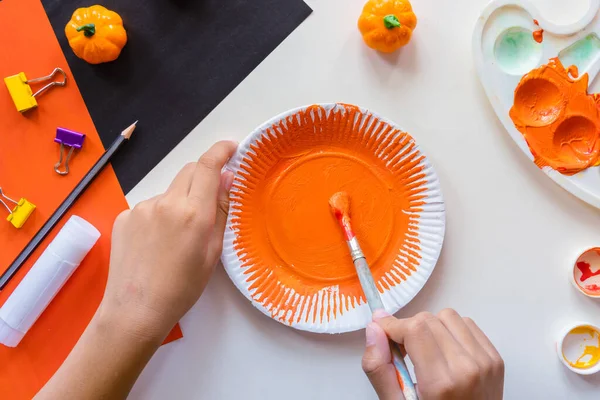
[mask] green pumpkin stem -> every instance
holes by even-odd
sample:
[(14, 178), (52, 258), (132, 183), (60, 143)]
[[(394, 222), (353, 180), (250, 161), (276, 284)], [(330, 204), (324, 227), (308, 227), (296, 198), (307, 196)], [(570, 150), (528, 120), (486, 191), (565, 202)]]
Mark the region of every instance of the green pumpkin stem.
[(401, 24), (396, 16), (392, 14), (385, 16), (383, 19), (384, 24), (387, 29), (392, 29), (396, 27), (400, 27), (402, 25)]
[(91, 23), (77, 27), (76, 30), (79, 32), (83, 30), (84, 34), (86, 37), (90, 37), (94, 35), (95, 33), (95, 24)]

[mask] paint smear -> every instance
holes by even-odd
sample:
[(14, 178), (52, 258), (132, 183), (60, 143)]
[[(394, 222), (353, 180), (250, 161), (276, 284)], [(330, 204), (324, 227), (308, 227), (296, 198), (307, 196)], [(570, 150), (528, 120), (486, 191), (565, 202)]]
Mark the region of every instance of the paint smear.
[(534, 68), (538, 65), (542, 55), (543, 47), (533, 39), (532, 31), (521, 27), (512, 27), (502, 32), (496, 40), (494, 47), (494, 56), (498, 66), (504, 71), (509, 74), (516, 75), (522, 75)]
[(570, 65), (567, 70), (569, 75), (573, 78), (576, 79), (579, 77), (579, 71), (577, 66), (575, 65)]
[(582, 275), (581, 274), (580, 280), (583, 282), (590, 278), (594, 276), (600, 275), (600, 270), (593, 272), (591, 270), (590, 264), (584, 261), (582, 261), (577, 263), (577, 268), (581, 271)]
[(424, 158), (417, 149), (411, 136), (394, 128), (370, 114), (363, 117), (359, 109), (353, 106), (346, 106), (329, 111), (316, 105), (290, 116), (284, 121), (266, 130), (262, 140), (251, 146), (253, 152), (243, 160), (242, 171), (236, 178), (232, 195), (232, 228), (237, 232), (234, 248), (241, 261), (252, 298), (266, 307), (274, 318), (286, 323), (299, 322), (323, 323), (365, 302), (361, 287), (342, 232), (331, 213), (328, 201), (333, 192), (346, 191), (351, 198), (350, 209), (354, 231), (370, 264), (377, 287), (381, 292), (401, 283), (419, 268), (420, 261), (417, 225), (424, 201), (427, 179), (422, 162)]
[(563, 346), (562, 350), (564, 360), (574, 368), (583, 369), (587, 369), (596, 365), (600, 360), (600, 334), (595, 328), (586, 325), (573, 328), (567, 335), (563, 342)]
[[(543, 34), (544, 30), (540, 28), (540, 29), (533, 32), (533, 39), (538, 43), (542, 43), (543, 39)], [(539, 23), (535, 18), (534, 20), (534, 24), (539, 27)]]
[(576, 68), (565, 69), (558, 58), (552, 58), (547, 65), (543, 65), (523, 76), (515, 90), (514, 103), (509, 114), (516, 127), (523, 135), (534, 158), (534, 162), (541, 168), (548, 166), (563, 174), (571, 175), (598, 164), (600, 153), (600, 141), (598, 140), (600, 124), (598, 95), (587, 95), (588, 73), (583, 74), (578, 80), (573, 75), (579, 76)]
[(600, 296), (600, 248), (595, 247), (587, 250), (580, 255), (576, 261), (573, 270), (573, 279), (577, 286), (586, 294), (593, 296)]

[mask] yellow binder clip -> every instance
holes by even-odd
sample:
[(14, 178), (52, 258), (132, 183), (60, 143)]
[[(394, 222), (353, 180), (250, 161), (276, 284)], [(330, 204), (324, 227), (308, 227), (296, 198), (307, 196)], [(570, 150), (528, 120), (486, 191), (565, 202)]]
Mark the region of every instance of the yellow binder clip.
[[(2, 192), (2, 188), (0, 186), (0, 201), (9, 212), (7, 219), (11, 224), (17, 228), (21, 228), (35, 209), (36, 206), (24, 198), (21, 198), (18, 202), (7, 196)], [(5, 200), (14, 203), (15, 207), (11, 210)], [(1, 199), (3, 198), (6, 200)]]
[[(22, 113), (34, 108), (37, 107), (36, 97), (44, 93), (45, 91), (54, 86), (65, 86), (67, 79), (66, 73), (61, 68), (55, 68), (52, 73), (46, 76), (28, 80), (25, 74), (21, 72), (18, 74), (4, 78), (4, 81), (7, 87), (15, 105), (18, 111)], [(48, 80), (52, 81), (34, 93), (33, 92), (29, 84), (43, 82)], [(53, 81), (56, 74), (61, 74), (64, 79), (61, 81)]]

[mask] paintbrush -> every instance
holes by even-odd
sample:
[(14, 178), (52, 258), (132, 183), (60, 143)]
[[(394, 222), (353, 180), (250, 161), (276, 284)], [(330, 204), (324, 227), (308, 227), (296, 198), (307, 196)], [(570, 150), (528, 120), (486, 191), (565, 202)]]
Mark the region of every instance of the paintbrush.
[[(358, 240), (351, 227), (349, 210), (350, 208), (350, 200), (347, 192), (337, 192), (329, 199), (329, 204), (334, 215), (338, 221), (348, 245), (353, 262), (356, 269), (359, 280), (369, 306), (372, 312), (378, 309), (384, 310), (383, 304), (364, 254), (359, 244)], [(411, 379), (399, 347), (397, 343), (390, 341), (390, 347), (398, 381), (406, 400), (417, 400), (418, 398), (415, 386)]]
[(60, 205), (6, 270), (0, 277), (0, 291), (4, 288), (33, 252), (37, 248), (58, 222), (66, 213), (85, 190), (105, 167), (107, 165), (114, 154), (121, 146), (125, 142), (130, 138), (136, 126), (137, 120), (124, 130), (91, 168), (67, 197)]

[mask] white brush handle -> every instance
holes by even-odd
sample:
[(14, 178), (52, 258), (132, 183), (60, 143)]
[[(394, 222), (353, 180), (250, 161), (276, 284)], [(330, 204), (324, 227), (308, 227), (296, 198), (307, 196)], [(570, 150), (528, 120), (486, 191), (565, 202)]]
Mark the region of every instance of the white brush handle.
[(365, 258), (362, 257), (355, 260), (354, 259), (354, 263), (360, 283), (366, 298), (369, 306), (372, 312), (378, 309), (384, 309), (382, 301), (377, 288), (374, 281), (368, 264)]
[[(362, 256), (353, 260), (361, 285), (369, 306), (372, 312), (379, 309), (385, 310), (383, 304), (369, 267), (365, 257)], [(392, 355), (392, 360), (396, 370), (397, 378), (406, 400), (418, 400), (416, 389), (413, 383), (399, 348), (398, 344), (390, 340), (389, 342)]]

